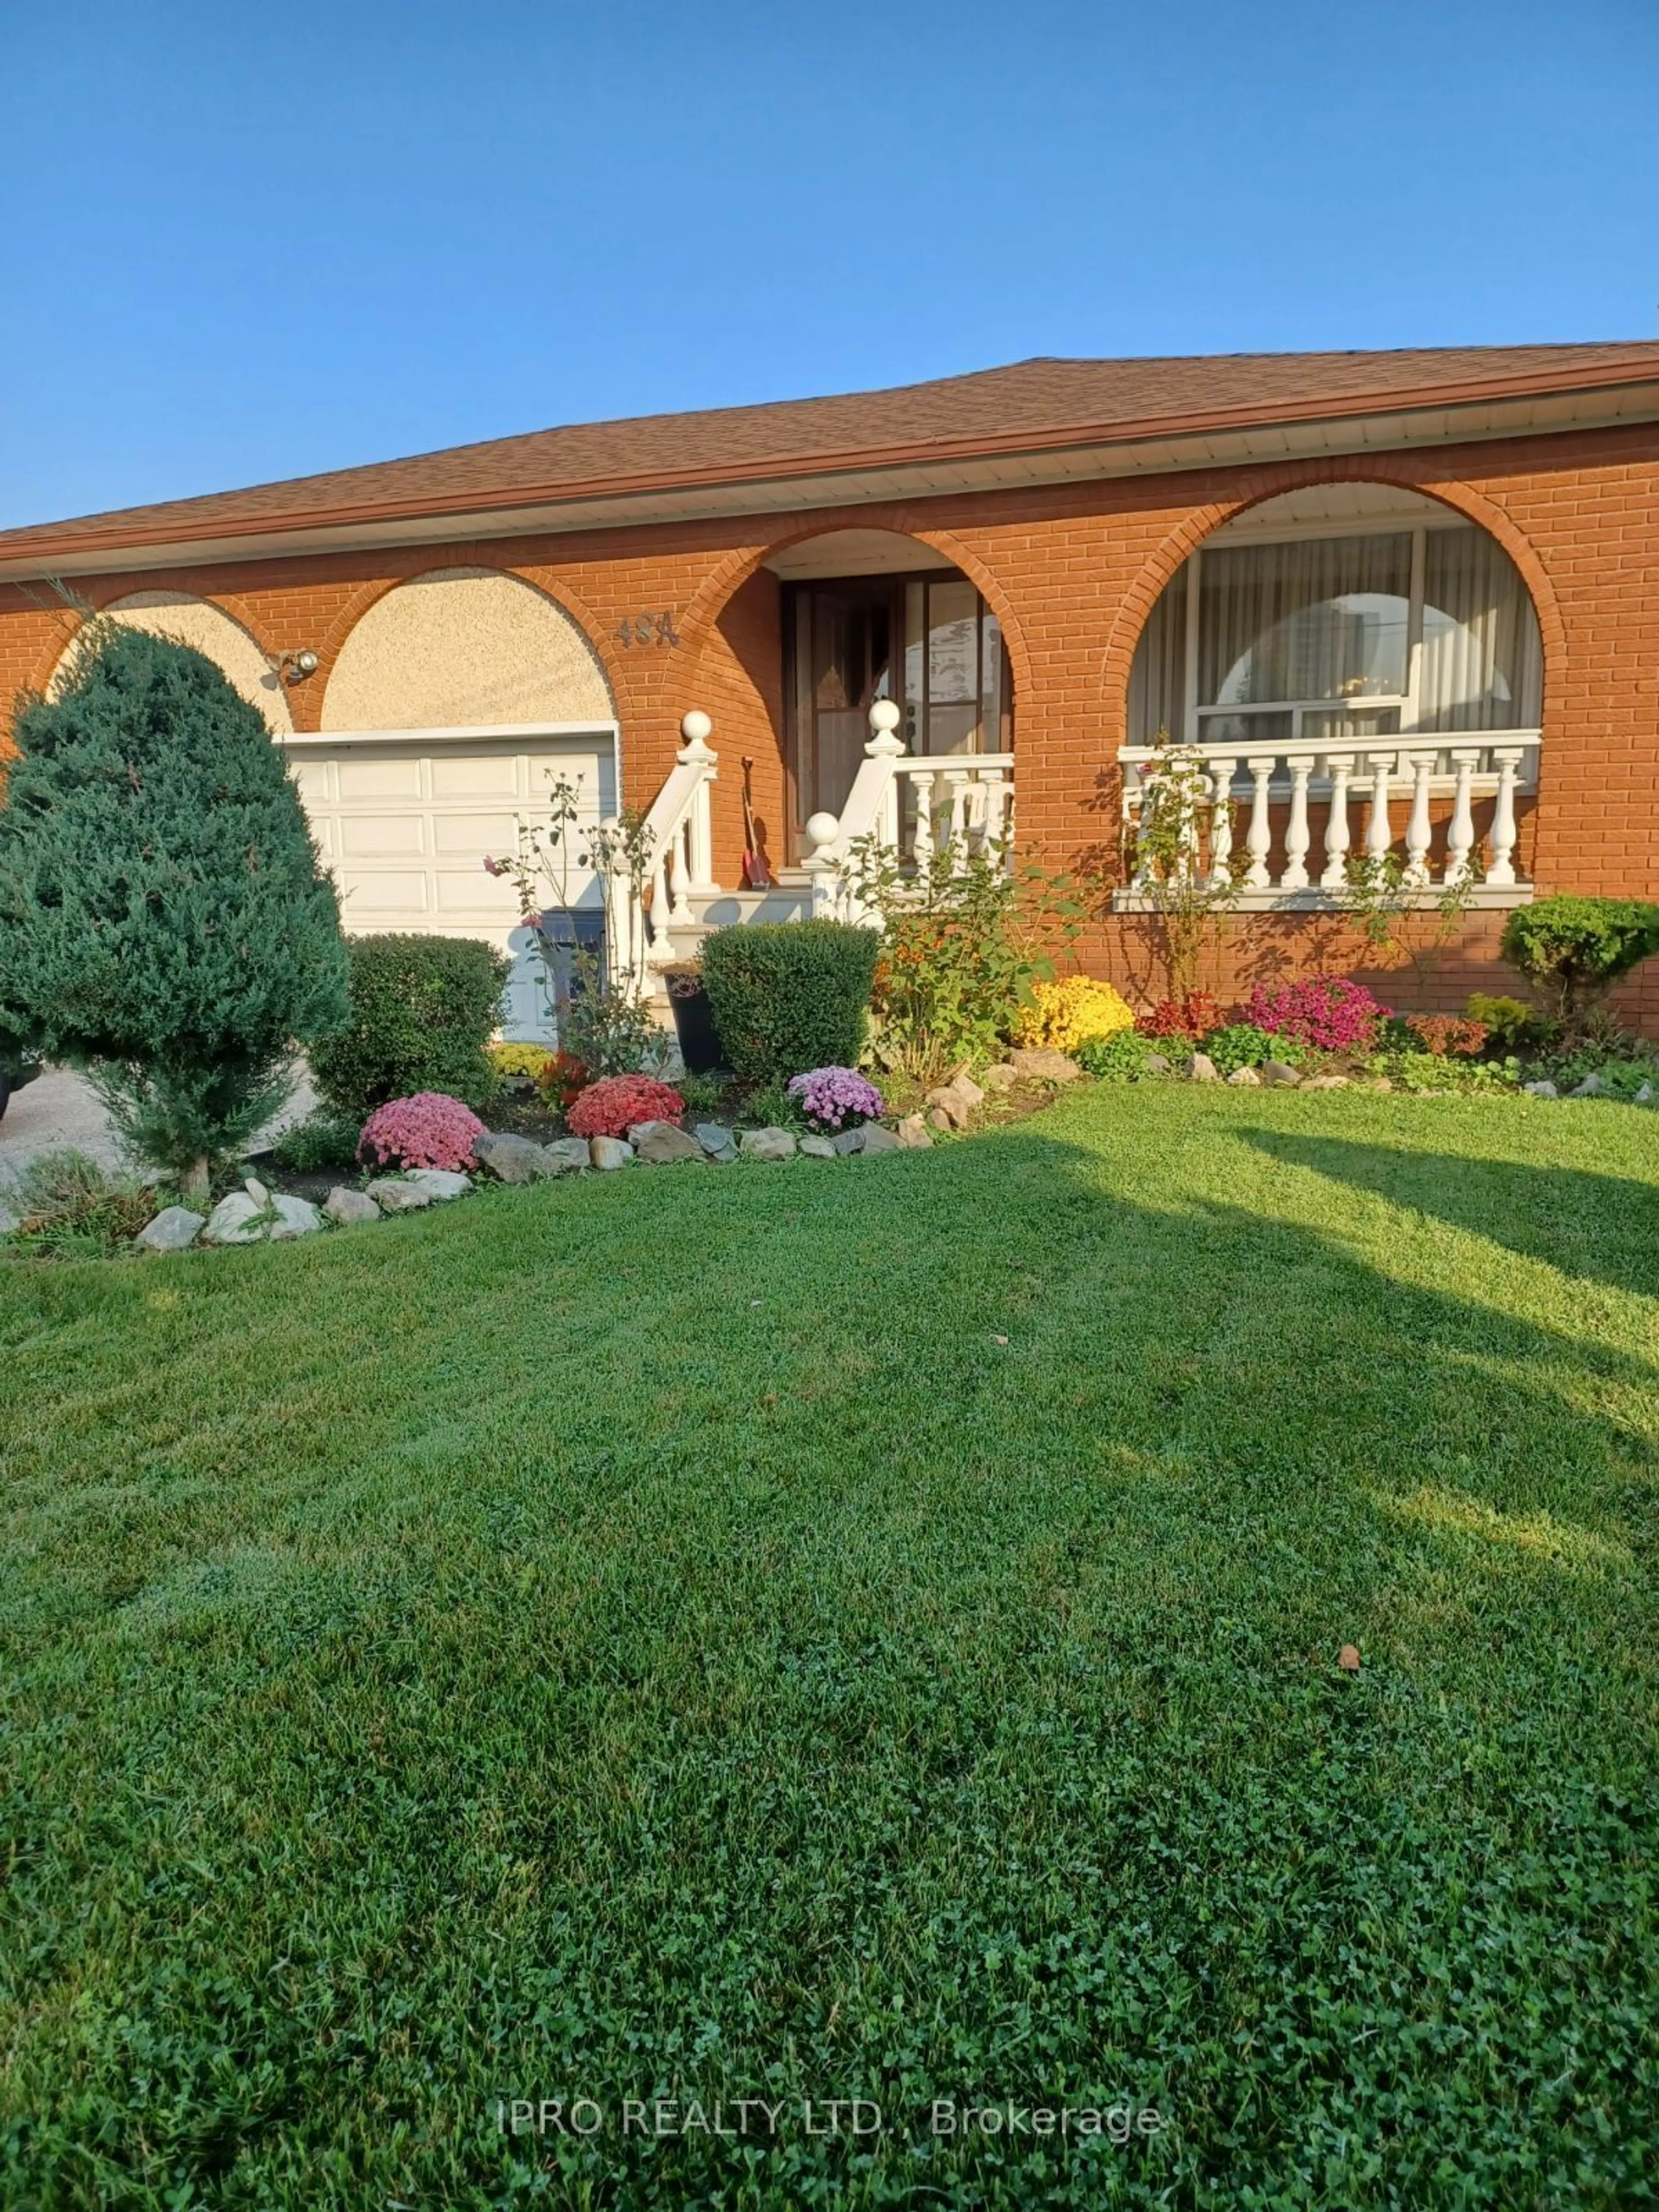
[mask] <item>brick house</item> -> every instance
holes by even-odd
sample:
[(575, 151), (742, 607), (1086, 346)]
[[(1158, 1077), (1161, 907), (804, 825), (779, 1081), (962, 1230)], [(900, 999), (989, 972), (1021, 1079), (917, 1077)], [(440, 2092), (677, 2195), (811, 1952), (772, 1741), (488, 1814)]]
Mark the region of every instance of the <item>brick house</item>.
[[(1217, 956), (1219, 987), (1307, 964), (1367, 969), (1340, 885), (1351, 854), (1393, 850), (1428, 908), (1462, 871), (1475, 877), (1449, 955), (1419, 994), (1447, 1006), (1505, 979), (1494, 949), (1508, 908), (1547, 890), (1650, 896), (1659, 840), (1659, 343), (1202, 359), (1036, 362), (887, 392), (556, 429), (368, 467), (0, 533), (0, 691), (48, 685), (79, 617), (61, 595), (185, 637), (216, 659), (288, 746), (351, 928), (434, 928), (527, 945), (507, 891), (479, 867), (538, 807), (549, 771), (578, 775), (587, 807), (651, 809), (654, 883), (634, 912), (592, 880), (568, 886), (651, 966), (714, 923), (834, 907), (841, 854), (865, 830), (899, 844), (1010, 830), (1019, 851), (1083, 869), (1094, 913), (1085, 963), (1143, 995), (1158, 987), (1157, 946), (1132, 877), (1138, 766), (1160, 730), (1198, 748), (1233, 807), (1229, 867), (1243, 887)], [(743, 885), (744, 775), (773, 888)], [(524, 958), (508, 1027), (533, 1034), (543, 1012)], [(1630, 997), (1645, 1027), (1659, 1030), (1659, 974)], [(1414, 980), (1401, 970), (1387, 994), (1410, 1005)]]

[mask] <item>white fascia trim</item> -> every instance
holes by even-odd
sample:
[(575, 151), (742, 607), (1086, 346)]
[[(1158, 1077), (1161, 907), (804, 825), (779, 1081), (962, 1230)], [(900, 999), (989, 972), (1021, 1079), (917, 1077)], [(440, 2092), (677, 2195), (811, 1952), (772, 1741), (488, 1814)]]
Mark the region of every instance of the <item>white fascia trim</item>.
[(614, 748), (619, 741), (620, 726), (616, 720), (572, 721), (390, 729), (307, 731), (279, 733), (279, 742), (286, 748), (313, 748), (361, 744), (432, 745), (498, 743), (503, 741), (544, 742), (587, 738), (610, 739)]

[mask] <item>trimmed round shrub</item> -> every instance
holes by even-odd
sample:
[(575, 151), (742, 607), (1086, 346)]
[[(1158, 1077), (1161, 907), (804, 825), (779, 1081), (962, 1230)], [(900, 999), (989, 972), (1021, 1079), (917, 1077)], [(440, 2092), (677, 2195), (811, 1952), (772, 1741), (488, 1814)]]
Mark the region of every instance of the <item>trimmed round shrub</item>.
[(427, 1092), (386, 1103), (374, 1112), (364, 1125), (358, 1144), (358, 1158), (387, 1166), (465, 1170), (476, 1167), (475, 1140), (485, 1133), (484, 1125), (462, 1101), (447, 1095)]
[(1559, 895), (1514, 909), (1504, 928), (1500, 948), (1504, 958), (1538, 988), (1550, 1009), (1572, 1030), (1613, 983), (1659, 950), (1659, 905), (1632, 900)]
[(799, 1103), (805, 1118), (819, 1129), (838, 1129), (879, 1118), (885, 1110), (884, 1097), (875, 1085), (853, 1069), (843, 1066), (828, 1066), (799, 1073), (789, 1081), (787, 1093)]
[(786, 1079), (804, 1070), (855, 1064), (862, 1048), (879, 939), (877, 933), (824, 919), (780, 924), (735, 926), (711, 935), (702, 947), (702, 976), (722, 1054), (735, 1073), (752, 1084)]
[(338, 1113), (360, 1120), (380, 1104), (423, 1092), (440, 1092), (479, 1107), (496, 1091), (498, 1079), (485, 1049), (501, 1017), (501, 1000), (510, 964), (495, 947), (480, 940), (412, 933), (390, 933), (349, 939), (350, 1018), (348, 1024), (316, 1042), (309, 1054), (313, 1081), (325, 1103)]
[(1135, 1018), (1131, 1009), (1111, 982), (1088, 976), (1076, 975), (1035, 983), (1030, 1003), (1020, 1009), (1016, 1024), (1017, 1042), (1026, 1047), (1048, 1047), (1072, 1054), (1085, 1041), (1133, 1028)]
[(1367, 1051), (1373, 1047), (1388, 1012), (1364, 987), (1346, 977), (1322, 975), (1277, 986), (1258, 985), (1243, 1012), (1243, 1022), (1270, 1033), (1278, 1042), (1287, 1039), (1316, 1051), (1341, 1052)]
[(567, 1115), (567, 1125), (573, 1134), (584, 1137), (605, 1136), (625, 1138), (630, 1127), (645, 1121), (677, 1120), (684, 1111), (684, 1100), (675, 1090), (654, 1078), (642, 1075), (625, 1075), (605, 1079), (588, 1086), (576, 1097)]

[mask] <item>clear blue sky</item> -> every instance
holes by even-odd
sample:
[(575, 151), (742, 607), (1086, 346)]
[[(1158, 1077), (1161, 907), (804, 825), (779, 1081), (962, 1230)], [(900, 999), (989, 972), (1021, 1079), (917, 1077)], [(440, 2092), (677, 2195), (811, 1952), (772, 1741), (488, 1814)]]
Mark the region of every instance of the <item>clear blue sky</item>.
[(0, 0), (0, 143), (7, 181), (0, 383), (0, 522), (16, 523), (298, 474), (566, 422), (906, 382), (1040, 354), (1113, 355), (1659, 337), (1659, 8), (1655, 0), (450, 0), (91, 1), (70, 11)]

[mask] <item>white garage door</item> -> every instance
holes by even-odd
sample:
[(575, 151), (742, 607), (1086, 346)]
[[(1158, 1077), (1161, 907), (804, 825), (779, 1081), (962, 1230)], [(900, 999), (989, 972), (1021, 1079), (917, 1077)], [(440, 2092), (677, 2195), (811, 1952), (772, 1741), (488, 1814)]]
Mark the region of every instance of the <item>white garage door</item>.
[[(543, 972), (511, 885), (485, 873), (483, 859), (514, 851), (519, 822), (545, 823), (550, 784), (560, 775), (579, 781), (584, 822), (617, 811), (614, 730), (586, 728), (341, 733), (291, 738), (286, 745), (314, 833), (339, 890), (343, 925), (349, 933), (404, 931), (485, 938), (512, 954), (514, 966), (503, 1006), (503, 1035), (530, 1041), (550, 1035)], [(568, 891), (568, 902), (598, 908), (603, 904), (596, 879), (575, 867), (573, 855)]]

